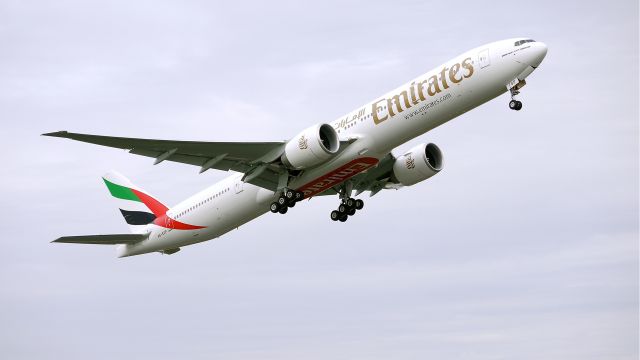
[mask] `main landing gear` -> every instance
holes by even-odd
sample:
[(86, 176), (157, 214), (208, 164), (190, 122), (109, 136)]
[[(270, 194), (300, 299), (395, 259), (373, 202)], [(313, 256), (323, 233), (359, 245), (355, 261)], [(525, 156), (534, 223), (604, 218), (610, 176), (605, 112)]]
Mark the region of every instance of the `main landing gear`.
[(348, 199), (343, 199), (337, 210), (333, 210), (331, 213), (331, 220), (336, 221), (345, 222), (348, 218), (356, 213), (356, 210), (361, 210), (364, 206), (364, 201), (360, 199), (346, 198)]
[(297, 202), (303, 200), (304, 196), (302, 192), (290, 189), (285, 189), (278, 198), (275, 202), (271, 203), (270, 208), (271, 213), (278, 213), (285, 214), (290, 207), (294, 207)]
[(361, 210), (364, 206), (363, 200), (351, 198), (351, 194), (353, 189), (353, 184), (351, 181), (347, 181), (338, 188), (336, 190), (338, 193), (341, 200), (341, 204), (339, 205), (337, 210), (332, 211), (330, 215), (332, 221), (337, 221), (344, 222), (351, 216), (355, 214), (357, 210)]
[[(339, 189), (335, 189), (340, 194), (341, 202), (337, 209), (331, 212), (331, 220), (336, 221), (345, 222), (349, 216), (355, 215), (356, 211), (364, 208), (364, 201), (360, 199), (356, 199), (349, 197), (353, 186), (349, 181)], [(288, 189), (284, 189), (275, 202), (270, 203), (270, 211), (273, 213), (279, 213), (283, 214), (287, 213), (288, 208), (294, 207), (296, 203), (304, 199), (304, 193), (296, 190)]]

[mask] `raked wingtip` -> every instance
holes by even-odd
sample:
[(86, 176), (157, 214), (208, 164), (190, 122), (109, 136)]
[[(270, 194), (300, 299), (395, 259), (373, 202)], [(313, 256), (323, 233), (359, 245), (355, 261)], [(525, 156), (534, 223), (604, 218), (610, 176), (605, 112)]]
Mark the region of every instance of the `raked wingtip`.
[(69, 133), (66, 131), (59, 131), (55, 132), (45, 133), (41, 134), (41, 136), (60, 137), (67, 137), (65, 136)]

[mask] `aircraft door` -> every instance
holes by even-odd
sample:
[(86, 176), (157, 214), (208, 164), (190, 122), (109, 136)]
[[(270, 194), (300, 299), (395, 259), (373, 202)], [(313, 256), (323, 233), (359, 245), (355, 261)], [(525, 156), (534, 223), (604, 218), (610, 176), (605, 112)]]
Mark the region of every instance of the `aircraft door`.
[(482, 69), (487, 67), (491, 64), (490, 63), (489, 49), (484, 49), (478, 53), (478, 63), (480, 68)]
[(235, 193), (237, 194), (243, 191), (244, 190), (243, 187), (244, 182), (240, 179), (238, 179), (235, 184)]

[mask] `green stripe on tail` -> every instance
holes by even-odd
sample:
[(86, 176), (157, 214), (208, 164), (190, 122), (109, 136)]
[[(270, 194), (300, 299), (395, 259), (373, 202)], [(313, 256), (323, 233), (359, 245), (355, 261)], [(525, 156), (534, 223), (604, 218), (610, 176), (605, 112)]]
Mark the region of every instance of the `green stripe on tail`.
[(112, 196), (120, 199), (129, 200), (140, 202), (142, 202), (133, 191), (129, 188), (111, 182), (103, 178), (103, 180), (105, 183)]

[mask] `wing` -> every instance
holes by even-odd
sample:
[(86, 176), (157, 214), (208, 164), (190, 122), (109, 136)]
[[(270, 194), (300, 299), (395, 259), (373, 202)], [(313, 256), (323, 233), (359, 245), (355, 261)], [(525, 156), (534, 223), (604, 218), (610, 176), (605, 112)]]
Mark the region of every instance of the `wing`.
[(42, 134), (41, 135), (64, 138), (110, 147), (128, 150), (130, 153), (155, 158), (154, 165), (164, 161), (170, 161), (199, 166), (201, 173), (211, 168), (226, 171), (231, 170), (245, 173), (245, 181), (272, 190), (277, 189), (282, 167), (278, 164), (270, 164), (280, 157), (287, 142), (282, 141), (276, 142), (206, 142), (146, 139), (104, 136), (74, 133), (63, 131)]
[(112, 234), (108, 235), (94, 235), (72, 236), (61, 237), (51, 242), (62, 243), (94, 244), (114, 245), (117, 244), (133, 244), (145, 240), (148, 236), (148, 234)]

